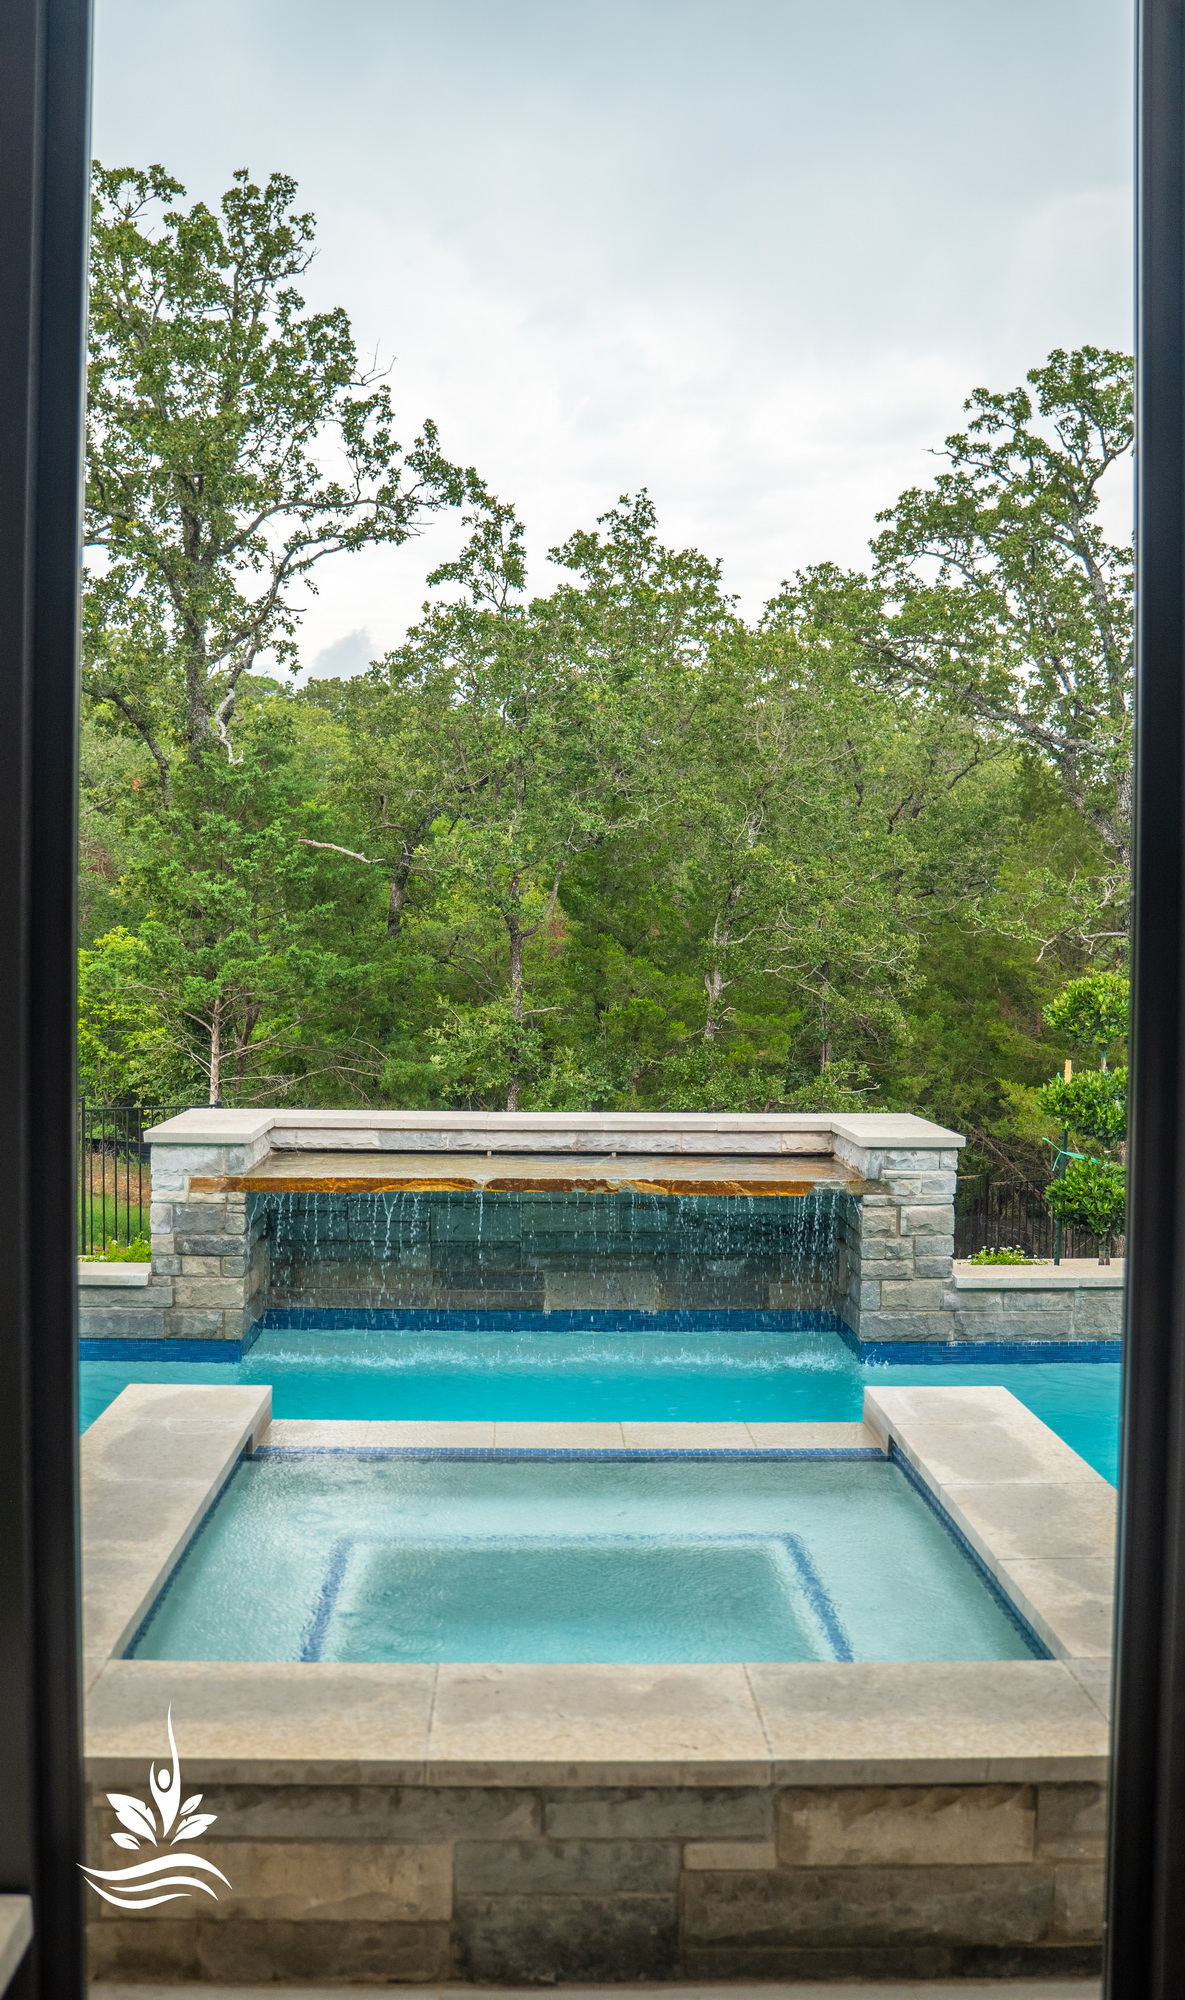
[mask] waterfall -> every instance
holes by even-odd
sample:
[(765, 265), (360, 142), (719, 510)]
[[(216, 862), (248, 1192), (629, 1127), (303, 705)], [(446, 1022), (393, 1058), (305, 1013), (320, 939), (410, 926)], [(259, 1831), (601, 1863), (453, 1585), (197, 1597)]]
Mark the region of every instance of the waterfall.
[(838, 1250), (854, 1200), (840, 1184), (821, 1182), (805, 1195), (671, 1194), (643, 1190), (494, 1192), (482, 1189), (260, 1192), (249, 1197), (255, 1213), (264, 1208), (271, 1245), (271, 1303), (310, 1308), (467, 1310), (687, 1312), (692, 1311), (828, 1313), (834, 1309)]

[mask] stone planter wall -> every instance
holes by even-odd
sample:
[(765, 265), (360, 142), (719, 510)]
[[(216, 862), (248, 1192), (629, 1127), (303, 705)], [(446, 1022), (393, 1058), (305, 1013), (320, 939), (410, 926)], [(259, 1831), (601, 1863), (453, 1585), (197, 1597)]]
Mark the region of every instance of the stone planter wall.
[(955, 1270), (949, 1298), (956, 1340), (975, 1344), (1052, 1343), (1117, 1343), (1122, 1337), (1124, 1261), (1118, 1258), (1108, 1267), (1084, 1258), (1055, 1265), (1002, 1267), (959, 1265)]

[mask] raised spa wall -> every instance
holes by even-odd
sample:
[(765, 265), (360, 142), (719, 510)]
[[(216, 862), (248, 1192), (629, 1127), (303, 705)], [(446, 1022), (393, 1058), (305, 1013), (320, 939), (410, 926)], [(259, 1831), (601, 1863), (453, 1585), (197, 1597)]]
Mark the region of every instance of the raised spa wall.
[[(334, 1208), (393, 1189), (466, 1201), (465, 1189), (481, 1186), (487, 1219), (501, 1194), (532, 1198), (614, 1191), (680, 1205), (686, 1228), (685, 1197), (768, 1196), (772, 1204), (826, 1198), (834, 1208), (835, 1251), (823, 1296), (798, 1296), (791, 1282), (771, 1283), (760, 1300), (695, 1281), (653, 1299), (659, 1304), (693, 1308), (698, 1284), (704, 1306), (823, 1307), (870, 1353), (918, 1343), (1100, 1342), (1118, 1339), (1121, 1272), (969, 1272), (953, 1267), (955, 1191), (961, 1136), (912, 1115), (550, 1114), (293, 1111), (192, 1111), (149, 1132), (152, 1153), (152, 1267), (79, 1266), (83, 1339), (244, 1343), (270, 1304), (292, 1303), (282, 1268), (272, 1269), (268, 1203), (292, 1195)], [(561, 1273), (534, 1300), (521, 1295), (474, 1297), (469, 1303), (505, 1309), (537, 1304), (545, 1311), (593, 1303), (651, 1310), (650, 1297), (605, 1286), (595, 1301)], [(383, 1303), (363, 1271), (359, 1298), (341, 1303)], [(460, 1298), (445, 1293), (439, 1303), (455, 1311)], [(767, 1204), (746, 1204), (761, 1219)]]
[[(242, 1453), (268, 1449), (469, 1450), (480, 1425), (272, 1421), (266, 1386), (128, 1387), (82, 1440), (89, 1863), (117, 1866), (110, 1790), (143, 1798), (148, 1764), (164, 1755), (170, 1709), (188, 1789), (217, 1820), (194, 1844), (229, 1880), (216, 1902), (200, 1897), (126, 1914), (89, 1894), (93, 1974), (113, 1981), (344, 1981), (385, 1984), (1072, 1977), (1096, 1972), (1100, 1954), (1115, 1492), (1004, 1389), (920, 1387), (866, 1391), (864, 1424), (743, 1425), (629, 1426), (630, 1455), (667, 1457), (689, 1442), (737, 1457), (871, 1448), (900, 1455), (1053, 1657), (1002, 1661), (674, 1665), (219, 1663), (126, 1658), (140, 1625)], [(604, 1425), (500, 1425), (487, 1457), (600, 1449)]]

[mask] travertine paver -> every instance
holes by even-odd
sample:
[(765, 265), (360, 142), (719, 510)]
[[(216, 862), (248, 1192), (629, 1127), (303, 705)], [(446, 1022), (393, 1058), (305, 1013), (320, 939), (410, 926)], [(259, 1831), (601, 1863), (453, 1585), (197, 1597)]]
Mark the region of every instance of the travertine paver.
[(142, 1783), (146, 1764), (161, 1753), (164, 1718), (171, 1704), (187, 1777), (204, 1781), (288, 1783), (306, 1773), (312, 1782), (423, 1783), (436, 1668), (430, 1665), (394, 1665), (121, 1661), (109, 1663), (92, 1687), (87, 1706), (87, 1769), (94, 1783)]
[(758, 1663), (746, 1668), (770, 1748), (775, 1782), (783, 1785), (989, 1783), (1047, 1780), (1102, 1780), (1106, 1775), (1108, 1742), (1105, 1719), (1089, 1695), (1060, 1661), (857, 1663), (822, 1668), (796, 1663)]
[(526, 1783), (552, 1780), (562, 1770), (568, 1783), (614, 1784), (762, 1783), (769, 1770), (766, 1741), (743, 1666), (675, 1666), (478, 1664), (439, 1667), (428, 1754), (428, 1783)]
[[(905, 1159), (926, 1161), (929, 1149), (955, 1149), (963, 1138), (911, 1113), (648, 1113), (296, 1110), (273, 1109), (252, 1111), (199, 1109), (181, 1114), (146, 1133), (150, 1143), (185, 1153), (230, 1148), (258, 1159), (270, 1148), (475, 1152), (495, 1150), (719, 1153), (806, 1153), (831, 1151), (844, 1160), (853, 1148), (869, 1153), (891, 1148)], [(247, 1160), (222, 1167), (224, 1172), (245, 1171)]]
[(289, 1449), (364, 1449), (419, 1448), (442, 1449), (473, 1448), (492, 1449), (495, 1441), (495, 1424), (491, 1421), (461, 1420), (329, 1420), (275, 1419), (261, 1440), (265, 1446)]
[(748, 1449), (751, 1443), (748, 1427), (742, 1422), (706, 1424), (680, 1422), (658, 1423), (622, 1422), (623, 1443), (627, 1446), (677, 1450), (714, 1449)]

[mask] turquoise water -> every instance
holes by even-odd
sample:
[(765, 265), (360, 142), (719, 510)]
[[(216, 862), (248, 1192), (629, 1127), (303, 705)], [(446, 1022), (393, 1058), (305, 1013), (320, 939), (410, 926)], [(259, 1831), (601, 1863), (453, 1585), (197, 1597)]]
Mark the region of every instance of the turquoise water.
[(953, 1660), (1030, 1658), (1033, 1651), (939, 1519), (893, 1464), (880, 1459), (764, 1462), (418, 1461), (359, 1453), (266, 1453), (240, 1466), (134, 1649), (140, 1659), (396, 1661), (699, 1662), (738, 1660)]
[(279, 1417), (557, 1421), (860, 1420), (865, 1384), (991, 1384), (1007, 1387), (1113, 1483), (1117, 1477), (1120, 1367), (1110, 1363), (941, 1363), (862, 1366), (838, 1336), (827, 1332), (778, 1333), (741, 1326), (724, 1330), (548, 1332), (503, 1329), (496, 1332), (293, 1329), (265, 1329), (242, 1362), (82, 1362), (82, 1427), (86, 1428), (129, 1382), (240, 1382), (272, 1385), (274, 1414)]

